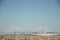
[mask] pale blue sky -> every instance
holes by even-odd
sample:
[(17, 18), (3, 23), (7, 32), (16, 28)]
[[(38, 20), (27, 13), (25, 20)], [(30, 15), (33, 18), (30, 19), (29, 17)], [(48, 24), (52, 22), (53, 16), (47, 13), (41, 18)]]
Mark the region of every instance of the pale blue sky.
[(34, 28), (34, 30), (37, 29), (39, 30), (39, 29), (42, 25), (47, 27), (49, 29), (53, 31), (55, 31), (60, 32), (59, 29), (60, 31), (60, 6), (59, 8), (60, 4), (59, 1), (60, 3), (60, 1), (56, 0), (1, 0), (0, 3), (1, 3), (0, 6), (0, 32), (2, 32), (9, 29), (11, 27), (13, 26), (11, 25), (17, 24), (15, 25), (20, 26), (18, 27), (23, 29), (24, 27), (25, 30), (29, 30), (28, 29), (33, 31)]

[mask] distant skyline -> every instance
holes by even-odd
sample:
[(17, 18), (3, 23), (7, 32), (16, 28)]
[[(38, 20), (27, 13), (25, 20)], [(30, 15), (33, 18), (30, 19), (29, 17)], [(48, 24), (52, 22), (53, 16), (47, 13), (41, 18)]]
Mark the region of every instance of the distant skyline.
[[(46, 31), (54, 31), (54, 32), (60, 32), (60, 1), (59, 0), (2, 0), (0, 1), (0, 32), (5, 32), (5, 31), (8, 31), (10, 28), (14, 28), (13, 25), (16, 25), (17, 29), (19, 29), (20, 31), (41, 31), (42, 27), (43, 26), (46, 29)], [(20, 29), (21, 29), (21, 30)], [(24, 29), (24, 30), (23, 30)]]

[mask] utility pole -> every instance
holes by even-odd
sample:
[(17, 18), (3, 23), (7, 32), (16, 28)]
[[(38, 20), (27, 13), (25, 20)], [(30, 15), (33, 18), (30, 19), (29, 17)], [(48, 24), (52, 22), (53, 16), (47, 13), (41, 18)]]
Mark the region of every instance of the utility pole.
[(42, 26), (42, 33), (44, 33), (43, 24)]
[(13, 25), (14, 26), (15, 36), (16, 34), (16, 29), (15, 25)]
[(14, 33), (15, 37), (15, 40), (17, 40), (17, 39), (16, 35), (17, 37), (16, 32), (16, 26), (14, 24), (15, 30), (15, 35)]

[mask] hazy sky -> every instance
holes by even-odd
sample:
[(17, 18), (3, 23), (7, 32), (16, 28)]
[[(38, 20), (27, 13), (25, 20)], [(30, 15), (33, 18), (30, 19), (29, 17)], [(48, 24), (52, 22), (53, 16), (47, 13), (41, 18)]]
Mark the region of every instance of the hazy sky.
[(25, 32), (25, 30), (34, 31), (40, 31), (42, 26), (46, 29), (48, 30), (46, 31), (50, 30), (48, 31), (55, 31), (60, 32), (59, 29), (60, 31), (60, 6), (59, 8), (60, 4), (59, 2), (60, 2), (59, 0), (1, 0), (0, 3), (0, 32), (6, 31), (11, 29), (9, 28), (14, 28), (13, 25), (14, 25), (19, 28), (16, 29), (20, 28), (18, 29), (21, 31), (20, 29), (23, 29)]

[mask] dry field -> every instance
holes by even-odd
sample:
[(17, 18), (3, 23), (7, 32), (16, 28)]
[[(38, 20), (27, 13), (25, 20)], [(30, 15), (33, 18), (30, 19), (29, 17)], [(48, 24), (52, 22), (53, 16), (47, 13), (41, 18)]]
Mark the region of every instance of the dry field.
[(0, 35), (0, 40), (4, 39), (5, 40), (60, 40), (60, 35), (50, 36), (41, 36), (37, 35), (39, 36), (35, 35)]

